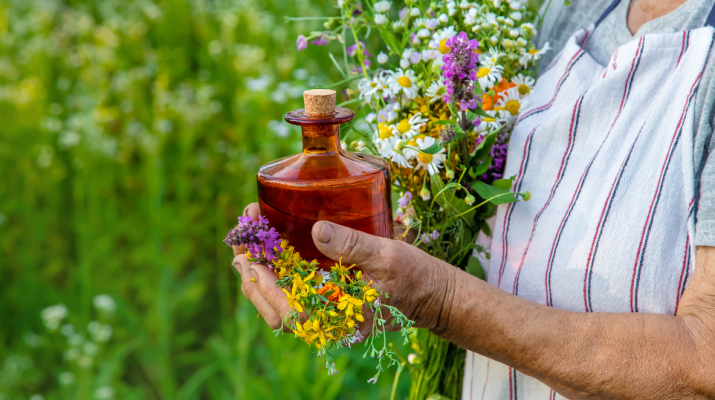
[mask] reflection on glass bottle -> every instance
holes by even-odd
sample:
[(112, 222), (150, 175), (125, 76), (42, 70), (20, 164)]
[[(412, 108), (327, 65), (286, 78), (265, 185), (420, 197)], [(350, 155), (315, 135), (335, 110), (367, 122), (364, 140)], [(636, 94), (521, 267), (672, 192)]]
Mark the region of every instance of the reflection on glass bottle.
[(352, 120), (355, 116), (352, 110), (335, 106), (335, 90), (316, 89), (304, 92), (306, 108), (287, 113), (284, 118), (289, 123), (301, 126), (303, 138), (303, 153), (275, 160), (261, 167), (258, 173), (258, 193), (261, 212), (280, 233), (307, 260), (317, 259), (323, 268), (329, 269), (333, 262), (319, 252), (313, 243), (311, 232), (314, 223), (319, 220), (326, 220), (374, 235), (388, 238), (392, 238), (392, 219), (389, 165), (379, 157), (366, 154), (342, 151), (340, 144), (340, 124)]

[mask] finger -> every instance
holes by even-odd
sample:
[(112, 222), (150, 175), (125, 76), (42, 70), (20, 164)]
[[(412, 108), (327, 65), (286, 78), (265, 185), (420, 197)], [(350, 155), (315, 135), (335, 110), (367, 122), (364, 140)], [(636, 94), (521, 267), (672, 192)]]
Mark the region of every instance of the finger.
[(385, 251), (398, 242), (393, 240), (381, 238), (327, 221), (319, 221), (312, 227), (312, 236), (315, 244), (319, 251), (333, 260), (337, 261), (342, 257), (344, 262), (348, 264), (357, 264), (368, 273), (370, 266), (377, 263), (382, 264), (386, 263), (385, 256), (390, 253)]
[(242, 278), (241, 289), (243, 293), (253, 304), (269, 326), (273, 329), (277, 329), (281, 323), (281, 317), (279, 313), (274, 310), (264, 297), (258, 285), (258, 279), (256, 279), (255, 269), (253, 264), (242, 256), (236, 256), (238, 267), (236, 268), (241, 270), (240, 274)]
[(251, 203), (247, 206), (246, 207), (243, 212), (243, 216), (249, 216), (254, 220), (258, 220), (258, 217), (260, 213), (260, 209), (258, 203), (254, 202), (255, 203)]
[(245, 253), (245, 246), (243, 245), (239, 245), (241, 246), (232, 246), (233, 252), (235, 256), (241, 255), (242, 257)]

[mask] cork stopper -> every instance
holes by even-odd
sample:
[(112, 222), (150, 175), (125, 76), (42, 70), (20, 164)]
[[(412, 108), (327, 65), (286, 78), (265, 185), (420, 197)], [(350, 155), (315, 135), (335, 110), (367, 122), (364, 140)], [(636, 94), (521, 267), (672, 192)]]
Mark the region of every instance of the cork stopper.
[(323, 89), (314, 89), (305, 91), (304, 92), (305, 115), (312, 116), (325, 116), (335, 114), (336, 94), (335, 90)]

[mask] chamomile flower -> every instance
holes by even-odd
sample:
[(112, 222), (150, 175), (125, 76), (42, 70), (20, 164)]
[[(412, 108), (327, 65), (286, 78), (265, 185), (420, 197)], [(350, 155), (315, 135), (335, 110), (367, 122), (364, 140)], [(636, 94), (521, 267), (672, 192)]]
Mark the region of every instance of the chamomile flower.
[(502, 122), (507, 122), (502, 120), (499, 115), (497, 111), (489, 110), (485, 111), (488, 117), (482, 117), (480, 123), (477, 128), (477, 132), (480, 134), (484, 133), (488, 133), (493, 130), (498, 129), (502, 126)]
[(519, 74), (512, 79), (512, 83), (515, 84), (518, 91), (521, 96), (526, 96), (530, 94), (535, 84), (535, 79), (521, 74)]
[(446, 46), (446, 41), (452, 37), (458, 35), (453, 26), (448, 26), (448, 27), (438, 30), (432, 35), (432, 40), (438, 44), (438, 49), (442, 54), (446, 54), (449, 50)]
[(387, 18), (385, 14), (376, 13), (374, 17), (374, 21), (376, 25), (385, 25), (387, 22)]
[(495, 48), (492, 47), (486, 52), (480, 55), (480, 64), (486, 67), (490, 68), (498, 64), (498, 59), (506, 54), (500, 52)]
[(426, 18), (418, 18), (414, 20), (412, 24), (413, 26), (413, 28), (425, 28), (426, 26), (425, 24), (427, 20)]
[(388, 139), (394, 136), (400, 136), (396, 129), (394, 125), (392, 125), (385, 123), (379, 123), (376, 131), (374, 137), (375, 137), (375, 141), (380, 140)]
[(391, 89), (387, 81), (384, 71), (383, 71), (371, 79), (362, 78), (358, 84), (358, 89), (360, 92), (359, 98), (371, 100), (373, 98), (377, 100), (388, 97), (394, 97), (394, 93)]
[[(428, 154), (424, 152), (419, 152), (416, 158), (417, 162), (416, 169), (426, 169), (431, 176), (437, 174), (442, 167), (442, 163), (444, 162), (446, 150), (443, 148), (435, 154)], [(417, 140), (418, 147), (422, 150), (432, 146), (436, 141), (434, 138), (427, 136), (423, 139), (421, 138)]]
[(383, 0), (375, 3), (373, 7), (374, 7), (375, 12), (380, 13), (387, 13), (390, 9), (392, 2), (387, 0)]
[(385, 139), (381, 139), (375, 144), (381, 157), (401, 166), (402, 167), (409, 168), (410, 166), (403, 152), (405, 142), (396, 135)]
[(504, 92), (501, 93), (501, 97), (497, 103), (495, 110), (503, 110), (507, 112), (506, 116), (510, 124), (514, 122), (519, 113), (524, 107), (526, 105), (525, 101), (520, 94), (518, 88), (514, 87)]
[(388, 83), (394, 94), (402, 93), (406, 96), (411, 99), (416, 97), (418, 93), (418, 88), (416, 84), (416, 79), (415, 72), (410, 69), (403, 70), (402, 68), (399, 68), (394, 71), (389, 71)]
[(503, 67), (499, 65), (494, 65), (490, 67), (486, 66), (482, 66), (477, 72), (477, 77), (479, 83), (483, 89), (491, 89), (495, 84), (501, 80), (503, 71)]
[(429, 121), (425, 118), (423, 118), (419, 112), (412, 116), (408, 119), (404, 119), (399, 122), (396, 127), (397, 131), (405, 138), (410, 138), (418, 134), (423, 126)]
[(427, 90), (426, 93), (430, 100), (429, 102), (432, 103), (443, 99), (443, 95), (447, 92), (446, 91), (443, 80), (439, 79), (432, 83)]
[(530, 50), (523, 49), (519, 59), (519, 63), (523, 66), (528, 66), (528, 63), (533, 61), (534, 62), (538, 61), (541, 57), (544, 54), (552, 48), (551, 47), (548, 41), (541, 50), (535, 48)]

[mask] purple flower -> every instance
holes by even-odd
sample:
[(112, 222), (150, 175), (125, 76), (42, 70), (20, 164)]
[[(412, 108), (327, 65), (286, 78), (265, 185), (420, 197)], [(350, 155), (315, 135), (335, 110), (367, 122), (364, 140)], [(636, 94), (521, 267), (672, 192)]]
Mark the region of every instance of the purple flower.
[[(346, 48), (346, 51), (349, 56), (355, 56), (357, 52), (358, 48), (358, 44), (354, 44)], [(371, 56), (368, 51), (367, 53), (366, 47), (363, 41), (359, 40), (360, 46), (360, 48), (362, 48), (364, 56), (367, 57), (371, 57)]]
[(427, 233), (422, 233), (420, 236), (420, 241), (421, 239), (423, 243), (428, 244), (429, 244), (431, 240), (430, 236), (427, 235)]
[[(507, 136), (499, 134), (492, 148), (490, 154), (492, 157), (492, 162), (487, 172), (480, 177), (482, 181), (489, 183), (502, 178), (506, 162), (508, 145), (507, 140)], [(485, 136), (480, 136), (475, 141), (478, 146), (484, 139)]]
[(438, 239), (440, 235), (439, 231), (435, 230), (428, 236), (433, 240), (434, 240)]
[(398, 205), (402, 208), (403, 208), (407, 207), (409, 203), (413, 196), (411, 192), (407, 191), (399, 200), (398, 198)]
[(297, 51), (301, 51), (307, 48), (308, 43), (304, 35), (299, 35), (296, 41), (296, 43)]
[(479, 60), (479, 55), (473, 51), (478, 48), (479, 44), (477, 40), (469, 40), (465, 32), (460, 32), (460, 34), (447, 40), (446, 44), (450, 51), (442, 57), (444, 64), (442, 68), (447, 93), (443, 97), (445, 102), (449, 103), (453, 102), (459, 104), (462, 110), (477, 108), (477, 97), (474, 93), (474, 83), (477, 79), (476, 73)]
[(326, 34), (321, 34), (317, 39), (310, 42), (310, 43), (314, 45), (319, 46), (327, 45), (328, 43), (328, 35)]
[[(357, 67), (352, 70), (352, 72), (362, 73), (363, 71), (362, 67)], [(371, 62), (370, 60), (363, 60), (365, 67), (369, 69)]]
[(262, 216), (259, 216), (259, 220), (255, 221), (249, 216), (238, 217), (238, 225), (228, 233), (224, 241), (229, 246), (235, 246), (244, 245), (253, 257), (257, 258), (259, 262), (264, 264), (276, 258), (276, 252), (280, 252), (283, 250), (280, 246), (281, 241), (279, 233), (273, 228), (268, 228), (268, 220)]
[(406, 8), (401, 9), (398, 14), (400, 20), (402, 20), (405, 15), (408, 11), (409, 10), (405, 7)]

